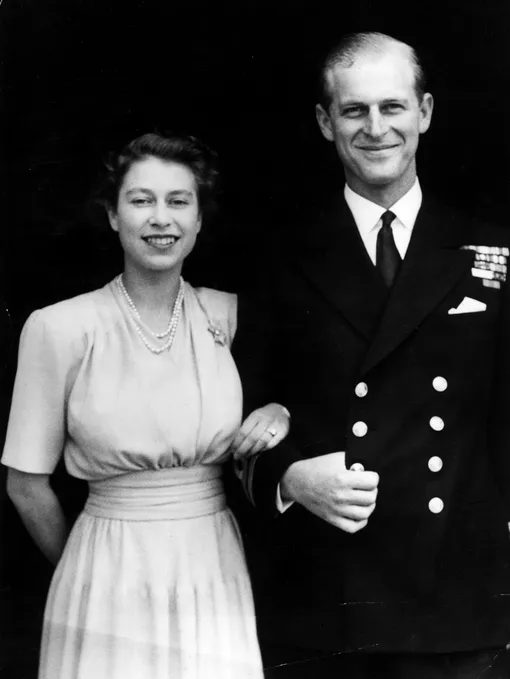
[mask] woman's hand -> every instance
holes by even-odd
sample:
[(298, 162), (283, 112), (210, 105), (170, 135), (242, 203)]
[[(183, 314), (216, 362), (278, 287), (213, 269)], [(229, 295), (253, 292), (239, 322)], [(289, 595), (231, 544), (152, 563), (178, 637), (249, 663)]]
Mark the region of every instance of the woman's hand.
[(247, 458), (264, 450), (271, 449), (281, 442), (288, 434), (290, 426), (290, 415), (287, 409), (276, 403), (271, 403), (255, 410), (244, 420), (231, 447), (235, 459)]

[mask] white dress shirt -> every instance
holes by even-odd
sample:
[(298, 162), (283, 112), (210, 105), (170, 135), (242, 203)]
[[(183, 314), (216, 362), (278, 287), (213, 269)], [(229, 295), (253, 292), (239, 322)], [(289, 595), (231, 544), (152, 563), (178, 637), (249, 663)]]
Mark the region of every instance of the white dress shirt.
[[(345, 200), (352, 213), (361, 237), (372, 263), (376, 265), (376, 253), (377, 237), (382, 224), (381, 218), (386, 209), (370, 201), (356, 193), (346, 184), (344, 191)], [(388, 209), (395, 214), (396, 218), (391, 224), (396, 247), (402, 259), (405, 257), (415, 222), (422, 203), (422, 193), (418, 178), (410, 190), (392, 206)]]
[[(356, 193), (346, 184), (344, 190), (345, 199), (351, 211), (362, 240), (372, 263), (376, 265), (376, 255), (377, 237), (382, 224), (382, 216), (387, 210)], [(422, 191), (417, 177), (415, 182), (410, 190), (392, 206), (388, 209), (395, 214), (395, 218), (391, 224), (396, 247), (403, 260), (407, 251), (416, 219), (422, 203)], [(283, 501), (280, 492), (280, 483), (277, 487), (276, 505), (279, 512), (283, 513), (292, 505), (294, 501)]]

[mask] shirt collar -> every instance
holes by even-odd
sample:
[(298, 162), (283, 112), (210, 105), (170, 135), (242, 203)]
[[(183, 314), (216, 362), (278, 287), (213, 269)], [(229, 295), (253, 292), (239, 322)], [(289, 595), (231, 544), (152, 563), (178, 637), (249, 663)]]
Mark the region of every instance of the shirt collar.
[[(344, 191), (345, 199), (353, 215), (355, 221), (361, 233), (367, 233), (376, 227), (382, 215), (387, 210), (356, 193), (346, 184)], [(412, 230), (422, 203), (422, 193), (418, 178), (416, 178), (415, 182), (409, 191), (392, 206), (389, 209), (394, 213), (401, 224), (408, 229)]]

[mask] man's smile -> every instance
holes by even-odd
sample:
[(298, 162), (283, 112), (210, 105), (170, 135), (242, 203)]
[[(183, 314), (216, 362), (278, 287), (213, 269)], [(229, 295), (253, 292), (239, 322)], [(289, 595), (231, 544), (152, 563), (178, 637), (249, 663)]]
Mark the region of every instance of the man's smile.
[(398, 147), (398, 144), (386, 145), (360, 145), (355, 147), (362, 151), (375, 152), (390, 150)]

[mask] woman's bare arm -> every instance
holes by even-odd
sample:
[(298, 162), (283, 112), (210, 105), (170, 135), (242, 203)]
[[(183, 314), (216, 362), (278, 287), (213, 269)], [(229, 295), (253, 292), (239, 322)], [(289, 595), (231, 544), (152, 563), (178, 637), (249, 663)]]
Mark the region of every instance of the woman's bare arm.
[(49, 475), (29, 473), (10, 468), (8, 472), (7, 483), (7, 494), (15, 506), (26, 528), (37, 545), (48, 559), (55, 565), (59, 560), (65, 545), (68, 534), (68, 527), (60, 504), (49, 482)]

